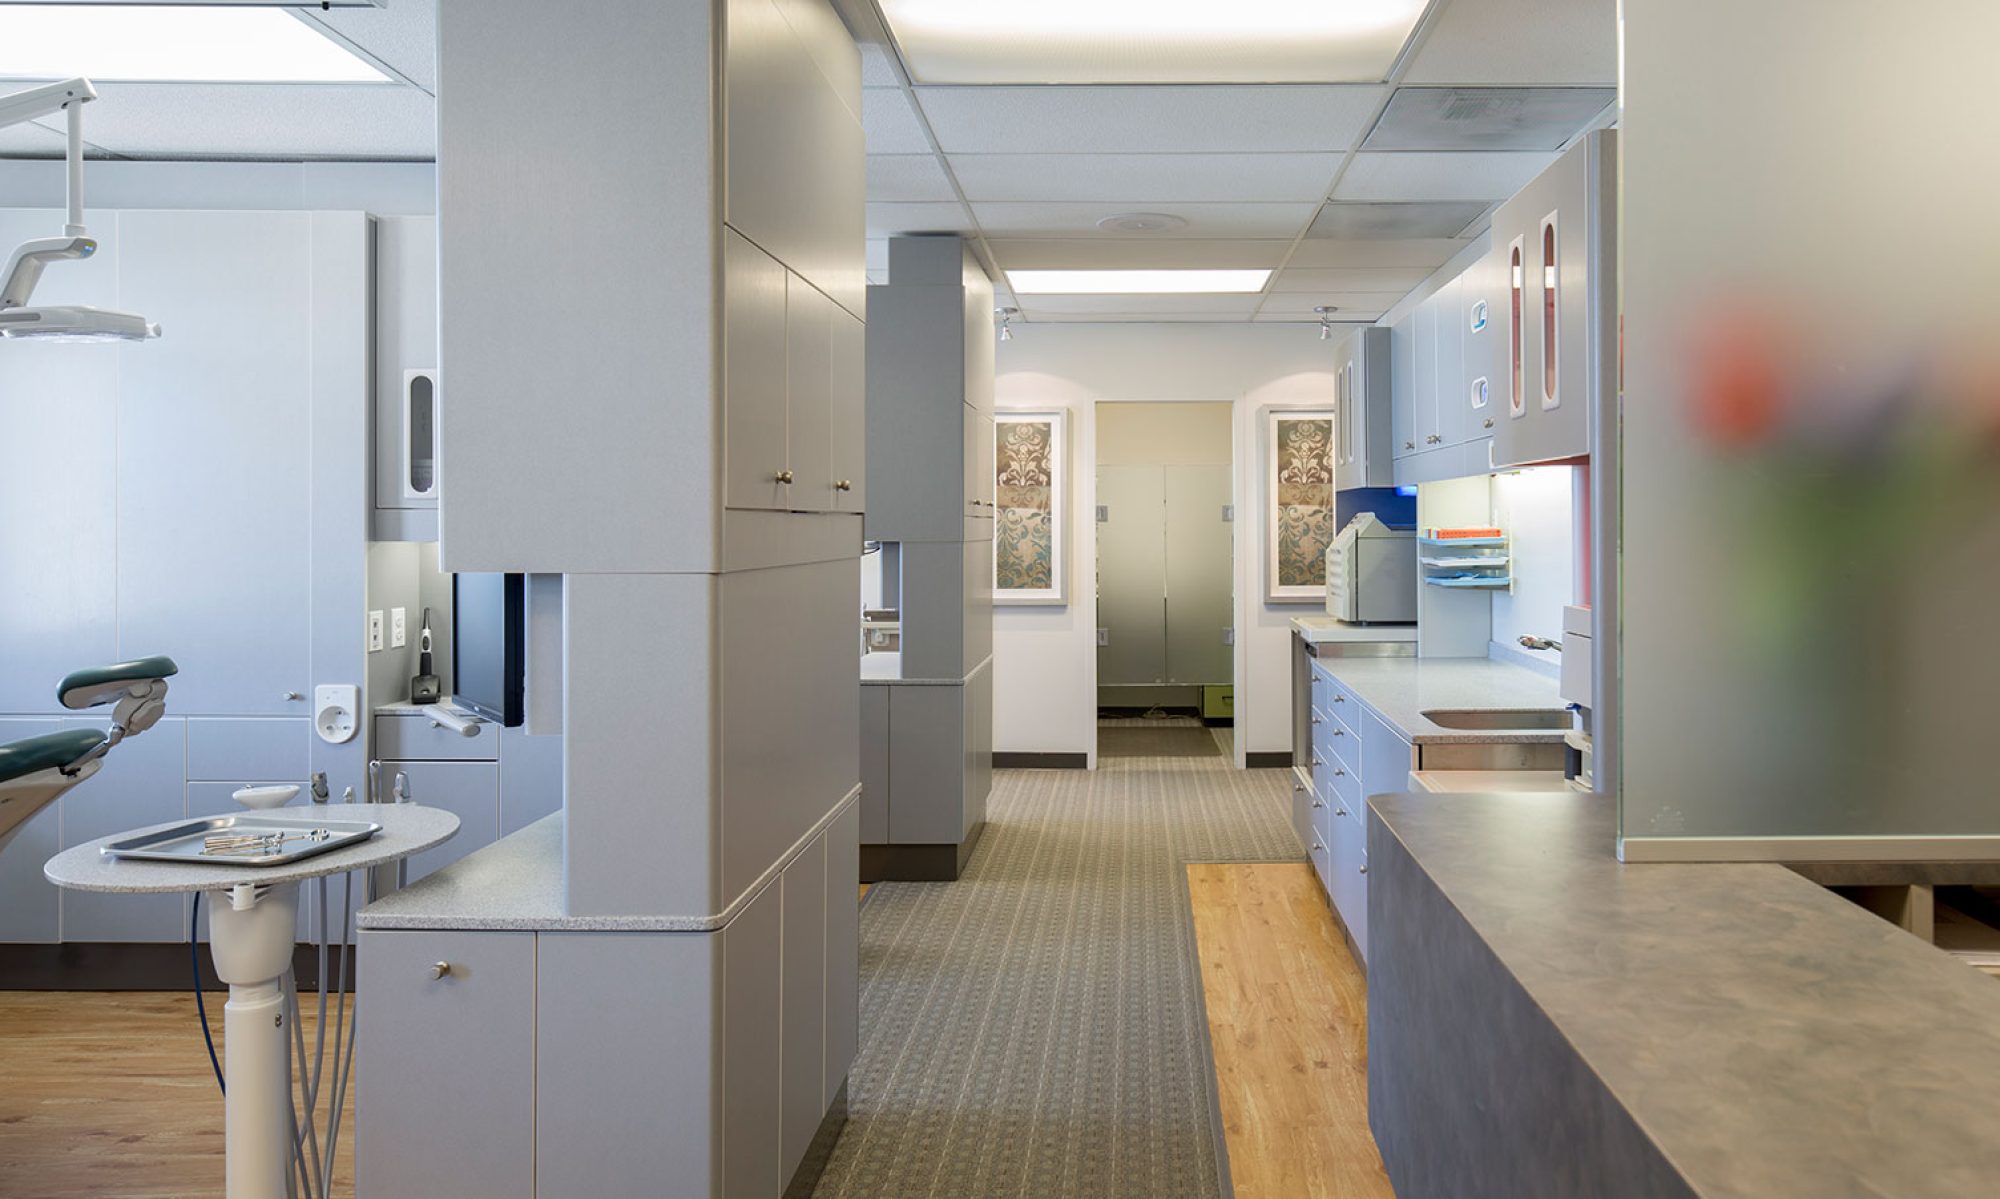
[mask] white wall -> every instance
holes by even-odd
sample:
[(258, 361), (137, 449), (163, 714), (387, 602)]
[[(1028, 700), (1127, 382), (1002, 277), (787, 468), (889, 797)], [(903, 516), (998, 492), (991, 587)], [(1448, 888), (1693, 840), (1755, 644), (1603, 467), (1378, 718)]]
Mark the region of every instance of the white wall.
[(1259, 411), (1266, 407), (1315, 407), (1332, 403), (1332, 347), (1309, 325), (1207, 325), (1175, 324), (1037, 324), (1016, 327), (1014, 340), (998, 345), (996, 400), (1001, 409), (1063, 407), (1070, 413), (1070, 603), (1060, 608), (998, 607), (995, 612), (995, 749), (1002, 752), (1085, 752), (1095, 766), (1094, 512), (1095, 402), (1107, 400), (1226, 401), (1235, 406), (1235, 496), (1238, 515), (1236, 579), (1236, 749), (1239, 766), (1246, 752), (1289, 751), (1290, 617), (1319, 610), (1315, 605), (1266, 605), (1262, 597), (1263, 513), (1255, 458), (1262, 434)]
[[(1493, 522), (1511, 535), (1513, 592), (1492, 594), (1492, 640), (1502, 646), (1518, 649), (1517, 641), (1522, 634), (1561, 641), (1563, 607), (1574, 602), (1574, 485), (1576, 467), (1539, 467), (1496, 475), (1492, 482)], [(1548, 666), (1557, 662), (1553, 654), (1534, 654)]]

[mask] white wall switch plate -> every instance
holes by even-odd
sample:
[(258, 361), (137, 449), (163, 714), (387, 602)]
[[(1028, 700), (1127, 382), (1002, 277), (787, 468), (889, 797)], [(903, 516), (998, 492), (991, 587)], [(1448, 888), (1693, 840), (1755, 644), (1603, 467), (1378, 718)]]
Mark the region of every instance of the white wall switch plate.
[[(324, 684), (314, 687), (314, 726), (316, 734), (328, 744), (340, 744), (352, 740), (359, 731), (358, 707), (359, 687), (355, 685)], [(379, 628), (379, 619), (375, 623)]]
[(384, 647), (384, 613), (380, 610), (371, 610), (368, 614), (368, 627), (367, 650), (371, 653), (380, 652)]
[(403, 607), (397, 607), (390, 610), (390, 621), (389, 642), (390, 648), (403, 648), (406, 644), (406, 620), (407, 610)]

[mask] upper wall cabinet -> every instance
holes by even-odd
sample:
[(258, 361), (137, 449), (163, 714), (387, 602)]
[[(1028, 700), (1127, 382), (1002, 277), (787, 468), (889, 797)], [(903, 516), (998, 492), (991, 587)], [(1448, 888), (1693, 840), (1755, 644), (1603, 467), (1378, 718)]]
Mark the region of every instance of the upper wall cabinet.
[(1496, 212), (1492, 227), (1493, 243), (1506, 267), (1505, 404), (1499, 414), (1494, 436), (1493, 465), (1515, 466), (1587, 456), (1597, 408), (1615, 394), (1617, 341), (1615, 307), (1615, 133), (1603, 130), (1587, 136)]
[(1372, 327), (1360, 329), (1342, 343), (1336, 353), (1335, 399), (1337, 439), (1335, 458), (1335, 484), (1337, 490), (1388, 485), (1392, 482), (1392, 334), (1388, 328)]
[(726, 116), (723, 125), (725, 174), (724, 219), (856, 317), (864, 314), (864, 224), (865, 156), (860, 114), (859, 54), (827, 0), (727, 0), (727, 53), (724, 65)]
[(434, 216), (401, 216), (375, 219), (374, 537), (383, 541), (434, 541), (437, 537), (437, 506), (442, 477), (439, 467), (440, 377), (437, 370), (437, 225)]
[(725, 501), (730, 508), (859, 513), (864, 508), (864, 431), (863, 324), (809, 283), (736, 232), (723, 229)]

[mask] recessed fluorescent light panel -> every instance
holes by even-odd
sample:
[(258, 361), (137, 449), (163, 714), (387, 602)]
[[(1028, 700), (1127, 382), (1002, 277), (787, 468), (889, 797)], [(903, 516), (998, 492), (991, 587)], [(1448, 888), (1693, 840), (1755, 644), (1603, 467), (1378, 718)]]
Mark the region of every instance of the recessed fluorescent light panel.
[(916, 82), (933, 84), (1378, 82), (1385, 79), (1424, 10), (1427, 0), (880, 0), (881, 8)]
[(389, 78), (370, 64), (283, 9), (241, 6), (141, 5), (90, 4), (70, 5), (0, 3), (0, 78), (56, 79), (83, 76), (95, 81), (317, 83), (380, 83)]
[(1011, 289), (1017, 294), (1040, 295), (1129, 294), (1233, 294), (1261, 292), (1271, 273), (1268, 269), (1243, 270), (1189, 269), (1181, 270), (1015, 270), (1006, 272)]

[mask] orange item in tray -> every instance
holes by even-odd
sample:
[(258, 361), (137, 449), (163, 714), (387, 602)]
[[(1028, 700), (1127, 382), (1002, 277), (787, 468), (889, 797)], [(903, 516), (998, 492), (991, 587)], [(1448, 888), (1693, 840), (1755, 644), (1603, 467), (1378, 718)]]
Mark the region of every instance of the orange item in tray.
[(1503, 531), (1496, 527), (1433, 529), (1430, 534), (1431, 539), (1436, 540), (1487, 538), (1500, 537)]

